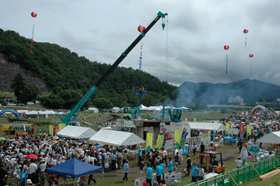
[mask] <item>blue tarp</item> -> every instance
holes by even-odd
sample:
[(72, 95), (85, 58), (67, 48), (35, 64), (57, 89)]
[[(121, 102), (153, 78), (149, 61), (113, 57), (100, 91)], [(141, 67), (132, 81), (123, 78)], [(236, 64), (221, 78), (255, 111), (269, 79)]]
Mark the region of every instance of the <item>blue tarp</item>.
[(85, 163), (78, 160), (74, 158), (61, 164), (46, 169), (45, 172), (57, 175), (66, 176), (71, 176), (72, 178), (76, 178), (89, 175), (103, 170), (103, 167), (101, 166), (97, 166)]

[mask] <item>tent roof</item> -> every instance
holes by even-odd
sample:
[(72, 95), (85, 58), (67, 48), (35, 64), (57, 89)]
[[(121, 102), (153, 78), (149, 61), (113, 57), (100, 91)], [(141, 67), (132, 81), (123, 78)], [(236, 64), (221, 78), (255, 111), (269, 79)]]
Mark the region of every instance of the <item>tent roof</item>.
[(27, 111), (23, 113), (26, 115), (34, 115), (38, 114), (38, 111)]
[(91, 128), (87, 127), (73, 126), (68, 126), (64, 128), (60, 131), (58, 133), (59, 136), (62, 136), (75, 139), (89, 138), (93, 136), (96, 132), (96, 131)]
[(47, 115), (52, 114), (52, 112), (46, 111), (39, 111), (39, 114), (43, 115)]
[(70, 176), (73, 178), (81, 177), (84, 176), (92, 174), (103, 170), (103, 167), (99, 166), (97, 166), (82, 162), (74, 158), (61, 164), (51, 167), (46, 169), (45, 172), (48, 173), (64, 176)]
[(132, 133), (128, 132), (124, 132), (111, 130), (101, 130), (99, 131), (88, 140), (91, 141), (103, 144), (108, 144), (114, 146), (118, 146), (125, 145), (125, 146), (138, 144), (142, 143), (146, 142), (145, 141), (136, 135)]
[(221, 123), (210, 123), (194, 122), (189, 122), (190, 127), (191, 129), (200, 130), (213, 130), (211, 131), (218, 130), (225, 130), (225, 126)]
[(256, 141), (259, 143), (265, 143), (278, 144), (280, 140), (280, 131), (276, 132), (273, 132), (269, 134), (264, 136)]

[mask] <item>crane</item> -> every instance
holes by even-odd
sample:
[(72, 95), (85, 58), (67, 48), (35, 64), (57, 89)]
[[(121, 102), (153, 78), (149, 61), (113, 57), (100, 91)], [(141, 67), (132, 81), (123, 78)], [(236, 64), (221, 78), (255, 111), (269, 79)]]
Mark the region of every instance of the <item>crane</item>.
[[(61, 123), (68, 125), (69, 122), (73, 122), (78, 115), (77, 114), (77, 113), (83, 106), (86, 102), (94, 93), (107, 78), (116, 68), (123, 60), (129, 53), (141, 40), (147, 33), (157, 22), (160, 18), (164, 18), (168, 15), (167, 13), (163, 13), (159, 11), (157, 14), (157, 15), (142, 33), (133, 41), (130, 45), (119, 57), (113, 64), (97, 82), (94, 86), (92, 86), (89, 90), (83, 97), (74, 107), (66, 116), (66, 117), (61, 119)], [(162, 28), (164, 29), (165, 25), (164, 21), (162, 24)]]

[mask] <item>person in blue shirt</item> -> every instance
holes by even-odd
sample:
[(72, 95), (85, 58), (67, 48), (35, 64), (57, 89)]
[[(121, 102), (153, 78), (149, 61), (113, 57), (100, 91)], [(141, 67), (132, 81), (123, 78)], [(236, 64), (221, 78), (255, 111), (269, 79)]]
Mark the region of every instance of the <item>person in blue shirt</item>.
[(165, 165), (162, 159), (160, 162), (161, 170), (160, 168), (161, 172), (161, 181), (163, 184), (164, 179), (165, 181), (164, 172)]
[(162, 170), (162, 166), (159, 165), (159, 163), (157, 163), (156, 171), (157, 181), (159, 185), (161, 182), (161, 178), (162, 172), (161, 168)]
[(124, 167), (124, 173), (123, 182), (126, 180), (128, 180), (128, 176), (127, 178), (129, 167), (128, 162), (129, 162), (127, 159), (126, 161), (123, 167)]
[(197, 166), (196, 167), (196, 163), (193, 163), (192, 170), (192, 181), (195, 182), (197, 181), (197, 175), (199, 170)]
[(28, 171), (27, 173), (27, 167), (24, 167), (23, 171), (21, 172), (19, 176), (20, 176), (21, 185), (24, 186), (26, 185), (26, 180)]
[(138, 154), (137, 152), (138, 158), (138, 165), (139, 167), (141, 162), (142, 156), (142, 150), (141, 145), (139, 149), (138, 150)]
[(167, 158), (169, 159), (169, 163), (168, 170), (170, 174), (173, 170), (173, 163), (171, 157)]
[(153, 170), (151, 166), (152, 165), (148, 163), (147, 166), (148, 166), (147, 173), (147, 178), (146, 182), (150, 184), (148, 185), (152, 185), (152, 176)]

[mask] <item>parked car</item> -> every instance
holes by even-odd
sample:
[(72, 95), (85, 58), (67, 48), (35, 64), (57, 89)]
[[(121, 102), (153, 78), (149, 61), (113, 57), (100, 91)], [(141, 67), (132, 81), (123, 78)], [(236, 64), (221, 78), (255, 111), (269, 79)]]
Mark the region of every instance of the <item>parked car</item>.
[(17, 103), (17, 106), (24, 106), (26, 104), (21, 103)]
[(25, 104), (27, 105), (35, 105), (33, 104), (35, 103), (30, 101)]

